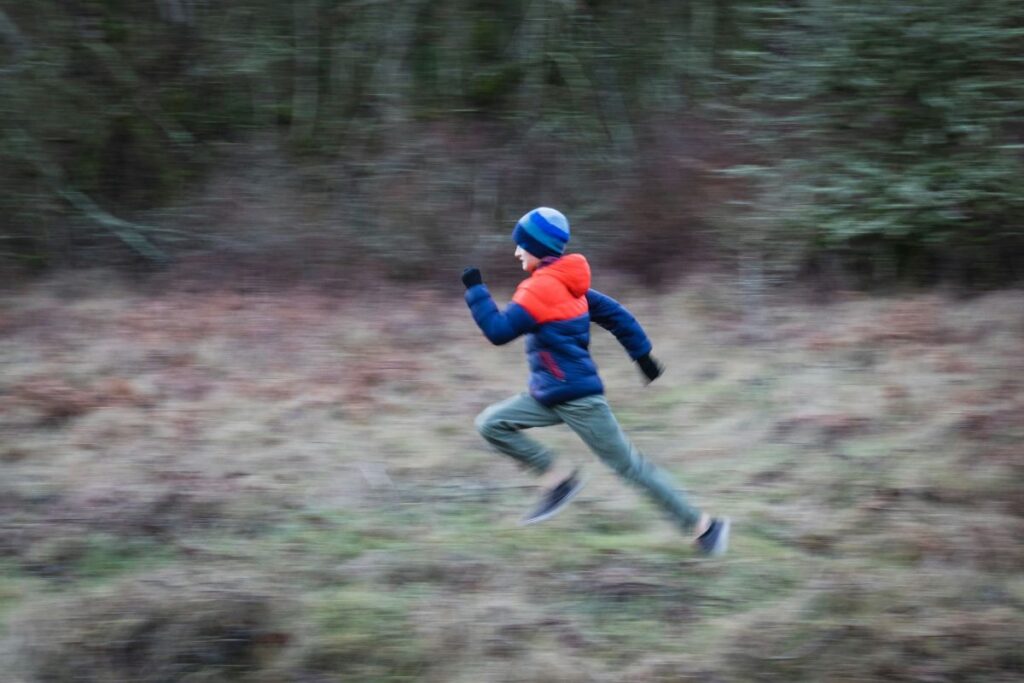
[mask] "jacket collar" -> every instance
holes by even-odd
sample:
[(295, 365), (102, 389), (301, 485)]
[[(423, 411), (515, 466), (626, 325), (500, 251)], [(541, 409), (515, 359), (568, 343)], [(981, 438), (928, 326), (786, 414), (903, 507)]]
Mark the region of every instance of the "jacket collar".
[(536, 272), (543, 268), (551, 265), (555, 263), (563, 257), (561, 256), (547, 256), (542, 258), (540, 262), (534, 272)]

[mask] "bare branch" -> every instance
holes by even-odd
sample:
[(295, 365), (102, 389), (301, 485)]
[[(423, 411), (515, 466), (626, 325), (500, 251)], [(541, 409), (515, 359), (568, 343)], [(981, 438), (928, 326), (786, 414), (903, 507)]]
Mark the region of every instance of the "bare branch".
[(57, 193), (87, 217), (108, 230), (124, 243), (139, 254), (151, 261), (164, 264), (169, 261), (168, 256), (147, 239), (143, 232), (148, 230), (147, 226), (132, 223), (116, 217), (101, 208), (87, 196), (76, 190), (65, 188), (60, 188)]
[(117, 217), (104, 210), (85, 194), (67, 185), (62, 168), (52, 160), (35, 140), (22, 130), (14, 130), (8, 137), (20, 150), (24, 159), (33, 165), (36, 169), (51, 185), (55, 193), (88, 218), (110, 232), (138, 254), (153, 262), (163, 264), (170, 260), (168, 256), (148, 239), (144, 233), (154, 231), (151, 227), (130, 222)]

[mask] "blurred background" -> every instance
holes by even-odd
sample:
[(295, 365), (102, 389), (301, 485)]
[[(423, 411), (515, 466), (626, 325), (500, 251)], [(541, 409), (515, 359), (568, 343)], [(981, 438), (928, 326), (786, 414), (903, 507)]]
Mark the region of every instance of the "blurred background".
[[(1017, 681), (1024, 675), (1024, 451), (1024, 5), (1016, 0), (827, 1), (391, 0), (34, 0), (0, 3), (0, 672), (16, 683), (40, 681)], [(652, 507), (601, 467), (566, 429), (546, 429), (542, 438), (589, 471), (588, 489), (555, 521), (525, 530), (514, 524), (536, 495), (529, 477), (488, 451), (472, 427), (475, 414), (526, 384), (521, 344), (494, 349), (482, 338), (461, 301), (461, 268), (477, 264), (501, 302), (521, 275), (510, 236), (515, 220), (540, 204), (563, 210), (573, 226), (571, 248), (592, 260), (596, 287), (623, 301), (642, 321), (669, 372), (647, 389), (614, 339), (595, 328), (593, 350), (622, 424), (648, 456), (674, 473), (704, 508), (734, 517), (733, 552), (720, 562), (701, 561)]]
[(578, 228), (576, 247), (654, 280), (691, 263), (739, 263), (780, 275), (809, 274), (846, 286), (946, 280), (986, 287), (1021, 277), (1022, 148), (1021, 7), (1011, 0), (837, 3), (811, 2), (398, 1), (208, 2), (189, 0), (49, 2), (8, 3), (0, 17), (0, 173), (5, 261), (32, 269), (74, 265), (159, 263), (197, 253), (218, 254), (231, 266), (332, 276), (358, 267), (405, 279), (436, 271), (439, 260), (483, 259), (508, 248), (507, 227), (534, 205), (556, 205)]

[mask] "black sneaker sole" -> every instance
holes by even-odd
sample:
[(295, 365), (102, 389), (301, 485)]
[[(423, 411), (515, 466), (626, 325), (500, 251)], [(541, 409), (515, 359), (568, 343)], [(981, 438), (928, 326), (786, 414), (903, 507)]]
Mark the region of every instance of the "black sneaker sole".
[(551, 518), (557, 514), (567, 506), (579, 493), (584, 488), (586, 481), (580, 478), (578, 485), (563, 498), (558, 505), (548, 510), (541, 514), (524, 518), (520, 520), (520, 526), (527, 526), (541, 522)]

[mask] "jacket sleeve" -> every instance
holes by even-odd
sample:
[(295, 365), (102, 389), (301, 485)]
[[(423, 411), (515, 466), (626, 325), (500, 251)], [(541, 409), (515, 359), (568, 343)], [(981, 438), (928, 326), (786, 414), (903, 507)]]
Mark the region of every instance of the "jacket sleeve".
[(586, 295), (591, 321), (610, 331), (627, 351), (631, 359), (635, 360), (649, 353), (652, 348), (652, 344), (640, 324), (630, 312), (616, 300), (593, 289), (589, 289)]
[(473, 286), (466, 291), (465, 298), (475, 321), (485, 336), (492, 344), (502, 345), (528, 332), (536, 326), (535, 321), (525, 308), (513, 302), (508, 305), (504, 311), (499, 310), (486, 286), (482, 284)]

